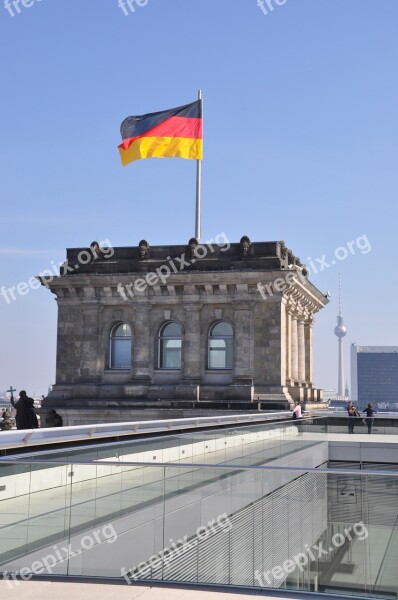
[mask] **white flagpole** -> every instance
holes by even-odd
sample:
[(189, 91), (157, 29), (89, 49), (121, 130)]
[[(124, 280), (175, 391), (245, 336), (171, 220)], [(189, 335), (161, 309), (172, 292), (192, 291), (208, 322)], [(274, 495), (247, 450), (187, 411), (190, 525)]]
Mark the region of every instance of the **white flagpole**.
[[(201, 206), (202, 184), (202, 160), (197, 160), (197, 169), (196, 192), (196, 206), (195, 229), (195, 238), (200, 242), (201, 234)], [(202, 102), (202, 92), (203, 91), (199, 90), (198, 95), (198, 99)], [(203, 113), (202, 118), (203, 120)]]

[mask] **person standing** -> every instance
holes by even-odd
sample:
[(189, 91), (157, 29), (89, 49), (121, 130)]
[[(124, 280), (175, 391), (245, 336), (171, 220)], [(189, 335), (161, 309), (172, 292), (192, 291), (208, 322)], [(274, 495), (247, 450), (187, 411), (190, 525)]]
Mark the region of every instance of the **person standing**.
[(349, 401), (346, 408), (348, 415), (348, 432), (349, 434), (354, 433), (354, 428), (356, 420), (359, 415), (357, 410), (354, 406), (352, 402), (353, 401)]
[(301, 407), (300, 402), (299, 400), (295, 400), (294, 405), (292, 418), (295, 420), (302, 419), (302, 411)]
[(368, 434), (371, 434), (374, 421), (374, 415), (376, 411), (373, 408), (373, 407), (372, 403), (368, 403), (367, 408), (362, 412), (366, 414), (365, 421), (365, 422), (368, 428)]
[(21, 390), (19, 394), (19, 400), (15, 404), (13, 397), (11, 397), (11, 402), (12, 406), (16, 409), (16, 421), (17, 429), (33, 429), (38, 428), (38, 420), (36, 414), (34, 410), (34, 401), (32, 398), (28, 397), (25, 390)]

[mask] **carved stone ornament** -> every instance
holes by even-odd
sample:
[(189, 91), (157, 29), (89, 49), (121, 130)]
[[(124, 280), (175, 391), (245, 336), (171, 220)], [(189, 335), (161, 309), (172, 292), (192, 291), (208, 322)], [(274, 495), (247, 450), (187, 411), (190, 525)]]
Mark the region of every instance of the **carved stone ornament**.
[(96, 260), (98, 259), (101, 253), (101, 250), (98, 242), (97, 241), (93, 241), (90, 245), (90, 249), (93, 256), (93, 259)]
[(250, 250), (251, 244), (250, 238), (247, 236), (243, 236), (240, 241), (241, 251), (242, 256), (247, 256)]
[(292, 251), (289, 248), (288, 253), (288, 264), (291, 265), (295, 265), (296, 263), (296, 258)]
[(189, 242), (188, 243), (188, 255), (191, 259), (196, 257), (196, 249), (199, 244), (198, 240), (195, 238), (190, 238)]
[(145, 240), (141, 240), (139, 243), (138, 248), (139, 246), (139, 254), (141, 259), (145, 259), (149, 257), (149, 245), (147, 241)]
[(284, 259), (286, 258), (288, 254), (288, 250), (286, 246), (284, 241), (283, 240), (279, 242), (280, 248), (280, 255), (282, 259)]

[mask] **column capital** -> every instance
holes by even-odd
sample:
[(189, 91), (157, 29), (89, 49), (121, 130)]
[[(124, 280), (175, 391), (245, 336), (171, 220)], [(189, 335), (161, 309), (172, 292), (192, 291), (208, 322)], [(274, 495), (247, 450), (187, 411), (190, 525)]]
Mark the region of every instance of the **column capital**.
[(286, 303), (286, 309), (288, 313), (291, 317), (295, 316), (297, 305), (297, 303), (290, 297), (288, 297)]
[(310, 310), (305, 306), (303, 307), (299, 307), (298, 312), (297, 310), (298, 316), (299, 321), (303, 321), (307, 324), (312, 318), (312, 324), (314, 321), (313, 316)]
[(291, 314), (293, 318), (300, 322), (304, 320), (305, 318), (304, 312), (303, 311), (301, 307), (297, 305), (292, 311)]

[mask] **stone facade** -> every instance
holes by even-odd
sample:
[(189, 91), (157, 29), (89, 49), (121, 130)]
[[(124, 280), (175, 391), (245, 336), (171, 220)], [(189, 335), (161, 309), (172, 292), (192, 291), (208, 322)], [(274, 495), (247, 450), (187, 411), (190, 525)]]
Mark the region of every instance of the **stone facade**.
[[(248, 403), (279, 403), (283, 406), (295, 399), (306, 401), (319, 401), (322, 393), (313, 386), (313, 353), (312, 332), (315, 314), (329, 301), (308, 279), (305, 267), (282, 242), (251, 243), (246, 236), (237, 244), (230, 244), (224, 237), (216, 242), (203, 245), (191, 239), (187, 245), (150, 247), (145, 240), (131, 248), (105, 248), (95, 242), (88, 248), (68, 249), (66, 262), (59, 277), (40, 280), (56, 295), (58, 307), (57, 361), (56, 382), (48, 399), (53, 406), (127, 407), (159, 400), (211, 404), (239, 401)], [(209, 331), (218, 322), (230, 323), (233, 332), (231, 368), (209, 368)], [(179, 368), (161, 368), (159, 335), (163, 324), (174, 321), (181, 327), (181, 360)], [(117, 323), (127, 323), (131, 330), (131, 365), (127, 368), (111, 368), (111, 336)]]

